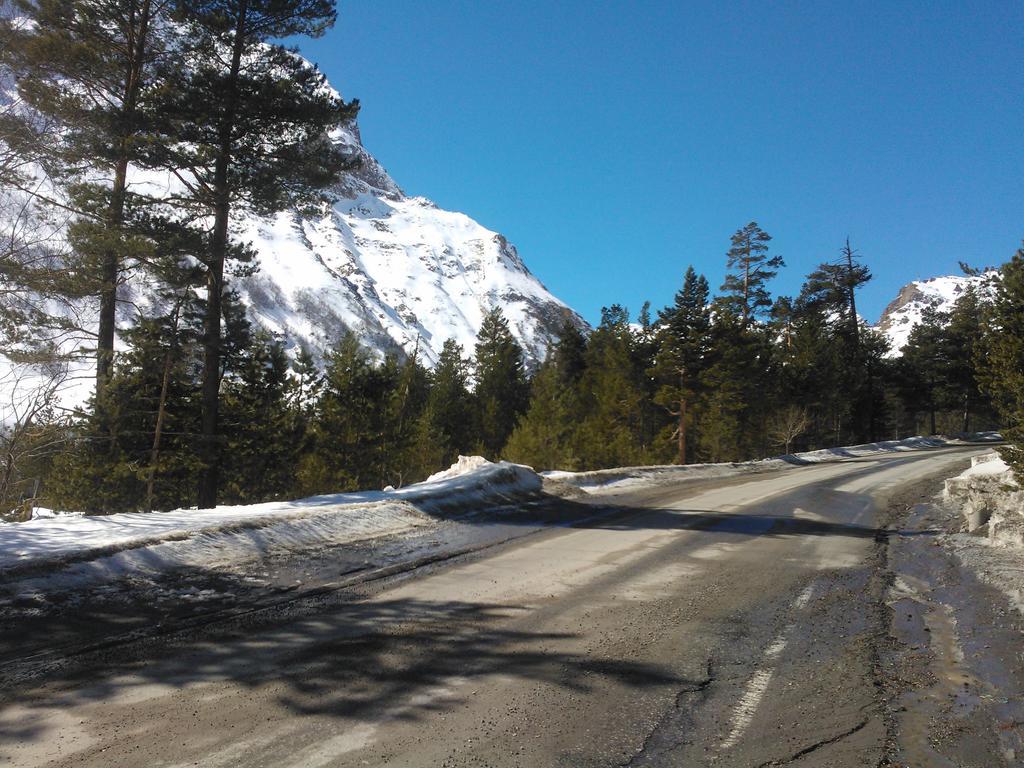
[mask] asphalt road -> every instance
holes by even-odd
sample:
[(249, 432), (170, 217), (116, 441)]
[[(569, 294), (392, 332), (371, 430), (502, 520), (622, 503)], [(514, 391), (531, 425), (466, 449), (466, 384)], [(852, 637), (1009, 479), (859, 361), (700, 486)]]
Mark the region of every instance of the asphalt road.
[[(371, 583), (312, 595), (175, 633), (104, 645), (50, 664), (29, 676), (0, 676), (0, 761), (19, 766), (689, 766), (1021, 765), (1019, 696), (1023, 677), (1018, 618), (990, 591), (956, 571), (933, 543), (937, 523), (915, 506), (932, 495), (937, 479), (963, 469), (976, 449), (943, 449), (706, 482), (646, 487), (603, 498), (572, 527), (523, 527), (523, 536)], [(550, 501), (574, 509), (598, 501)], [(6, 648), (19, 630), (8, 625)]]

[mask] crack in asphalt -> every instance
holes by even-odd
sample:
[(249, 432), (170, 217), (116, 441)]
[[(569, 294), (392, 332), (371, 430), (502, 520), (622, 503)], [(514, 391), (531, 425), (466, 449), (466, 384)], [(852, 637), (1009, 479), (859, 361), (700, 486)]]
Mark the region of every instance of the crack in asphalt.
[(774, 759), (760, 764), (755, 768), (769, 768), (772, 766), (781, 766), (789, 764), (819, 749), (836, 743), (856, 733), (864, 728), (870, 722), (869, 718), (865, 718), (853, 727), (829, 738), (821, 740), (800, 750), (788, 757), (780, 760)]
[[(705, 691), (717, 680), (712, 673), (712, 664), (710, 659), (706, 663), (707, 673), (703, 679), (681, 689), (677, 692), (673, 705), (662, 717), (645, 738), (642, 746), (628, 761), (619, 763), (619, 768), (629, 768), (638, 764), (637, 760), (648, 760), (652, 755), (652, 741), (659, 736), (671, 719), (684, 711), (686, 698), (696, 693), (701, 693)], [(656, 751), (660, 754), (674, 749), (686, 741), (685, 734)]]

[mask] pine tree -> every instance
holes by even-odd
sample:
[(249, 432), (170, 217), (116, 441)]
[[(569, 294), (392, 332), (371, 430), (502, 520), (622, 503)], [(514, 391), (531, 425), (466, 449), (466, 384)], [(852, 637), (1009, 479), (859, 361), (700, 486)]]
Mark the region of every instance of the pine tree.
[[(872, 278), (869, 269), (860, 262), (861, 257), (847, 239), (836, 261), (823, 263), (808, 276), (797, 303), (801, 307), (819, 312), (829, 325), (832, 342), (839, 350), (841, 378), (838, 384), (850, 405), (846, 428), (852, 439), (873, 440), (877, 439), (880, 408), (878, 397), (877, 377), (880, 361), (874, 338), (862, 343), (862, 333), (856, 307), (856, 292)], [(842, 431), (837, 427), (837, 435)]]
[(432, 474), (450, 466), (453, 462), (446, 446), (447, 436), (442, 433), (438, 426), (438, 419), (429, 403), (415, 420), (407, 448), (407, 455), (404, 466), (404, 475), (408, 482), (420, 482)]
[[(151, 245), (132, 231), (132, 220), (145, 205), (127, 183), (131, 164), (148, 164), (147, 150), (154, 142), (143, 114), (150, 110), (157, 64), (164, 56), (166, 24), (162, 23), (170, 0), (16, 0), (19, 20), (0, 25), (0, 63), (18, 76), (18, 95), (31, 109), (0, 121), (0, 142), (33, 155), (53, 181), (65, 184), (66, 200), (47, 200), (77, 214), (69, 233), (76, 252), (75, 284), (64, 285), (69, 294), (93, 293), (99, 299), (99, 325), (96, 343), (96, 402), (102, 413), (104, 390), (112, 375), (118, 281), (127, 262), (146, 254)], [(110, 178), (109, 184), (92, 181), (96, 175)], [(40, 194), (37, 187), (23, 187), (29, 194)]]
[(902, 367), (905, 377), (908, 406), (913, 410), (922, 411), (927, 415), (927, 427), (929, 434), (937, 434), (937, 414), (945, 407), (948, 384), (948, 377), (951, 364), (945, 329), (948, 323), (948, 313), (941, 312), (933, 305), (923, 310), (920, 322), (914, 327), (902, 352)]
[(776, 255), (771, 257), (768, 252), (771, 237), (754, 222), (750, 222), (731, 236), (732, 247), (727, 253), (727, 268), (734, 271), (728, 273), (720, 290), (724, 294), (717, 299), (721, 307), (739, 316), (745, 325), (771, 306), (771, 300), (765, 284), (777, 275), (777, 270), (784, 265), (783, 257)]
[(496, 307), (485, 315), (475, 345), (474, 397), (481, 447), (486, 458), (496, 459), (528, 404), (529, 391), (522, 350), (512, 335), (507, 322), (500, 308)]
[(301, 494), (311, 494), (366, 489), (379, 468), (377, 456), (381, 431), (381, 411), (385, 393), (376, 367), (372, 363), (368, 354), (353, 334), (347, 332), (328, 354), (323, 393), (316, 408), (311, 437), (311, 449), (301, 459), (297, 474)]
[(975, 288), (969, 285), (957, 299), (950, 314), (947, 332), (948, 357), (950, 368), (947, 374), (950, 405), (959, 409), (961, 413), (960, 430), (965, 433), (971, 431), (973, 416), (976, 421), (987, 422), (990, 416), (991, 405), (989, 399), (980, 390), (978, 365), (982, 349), (981, 341), (984, 331), (983, 320), (985, 305)]
[(656, 402), (666, 407), (676, 420), (672, 436), (676, 443), (676, 464), (687, 463), (687, 426), (692, 417), (688, 412), (688, 404), (692, 403), (698, 392), (697, 382), (703, 370), (709, 346), (710, 312), (708, 304), (709, 286), (703, 275), (699, 277), (691, 265), (686, 271), (682, 288), (676, 293), (673, 305), (659, 313), (661, 324), (655, 374), (662, 383), (655, 398)]
[(280, 341), (261, 332), (255, 335), (224, 387), (223, 412), (225, 439), (224, 464), (225, 498), (228, 503), (248, 503), (287, 498), (294, 490), (294, 471), (304, 439), (304, 425), (296, 408), (290, 402), (289, 361)]
[(387, 360), (385, 370), (391, 370), (390, 362), (394, 365), (394, 373), (385, 374), (385, 380), (390, 383), (386, 393), (384, 420), (384, 441), (382, 446), (380, 483), (397, 487), (419, 480), (436, 470), (425, 467), (421, 457), (416, 455), (417, 448), (413, 443), (422, 438), (420, 418), (427, 405), (429, 389), (429, 373), (419, 361), (417, 351), (402, 362)]
[(190, 41), (163, 94), (163, 113), (173, 115), (167, 130), (178, 140), (165, 146), (167, 166), (178, 168), (189, 193), (180, 203), (213, 220), (202, 259), (206, 269), (207, 300), (202, 401), (205, 469), (198, 490), (200, 507), (211, 507), (216, 503), (219, 455), (219, 385), (221, 362), (221, 312), (225, 264), (234, 252), (228, 234), (232, 217), (245, 210), (268, 213), (312, 202), (348, 162), (328, 138), (328, 131), (355, 114), (357, 104), (342, 102), (327, 85), (322, 73), (273, 40), (303, 35), (317, 37), (333, 24), (336, 15), (333, 0), (180, 0), (178, 18)]
[(566, 315), (560, 328), (558, 337), (530, 382), (529, 407), (510, 437), (504, 453), (508, 459), (538, 468), (574, 470), (581, 468), (578, 442), (580, 425), (586, 413), (580, 382), (586, 370), (588, 341), (572, 317)]
[(563, 387), (575, 387), (584, 372), (586, 365), (586, 359), (587, 339), (571, 316), (566, 316), (560, 326), (558, 338), (551, 351), (552, 361), (559, 373), (559, 379)]
[(563, 469), (574, 469), (573, 440), (576, 423), (573, 413), (572, 401), (576, 388), (566, 388), (553, 354), (549, 354), (531, 381), (531, 393), (528, 409), (512, 433), (503, 455), (511, 461), (528, 465), (538, 470)]
[(60, 508), (95, 513), (105, 513), (157, 508), (168, 509), (194, 504), (194, 484), (199, 468), (195, 452), (198, 423), (195, 405), (198, 392), (197, 317), (187, 306), (174, 315), (142, 319), (124, 333), (127, 349), (109, 384), (105, 433), (95, 428), (96, 410), (83, 416), (72, 432), (77, 436), (74, 449), (59, 456), (47, 485), (47, 493)]
[(17, 29), (21, 16), (10, 0), (0, 0), (0, 353), (11, 359), (21, 356), (22, 360), (8, 376), (32, 375), (28, 368), (43, 365), (54, 371), (62, 361), (54, 340), (75, 329), (66, 319), (71, 313), (52, 312), (55, 306), (75, 303), (83, 293), (80, 286), (70, 291), (72, 283), (67, 280), (59, 233), (61, 225), (47, 217), (49, 210), (41, 196), (32, 194), (34, 173), (44, 148), (54, 141), (55, 128), (52, 121), (41, 117), (30, 122), (20, 99), (15, 97), (19, 73), (12, 69), (11, 62), (18, 40), (10, 35)]
[(849, 401), (841, 385), (842, 371), (841, 351), (827, 317), (820, 305), (798, 302), (794, 303), (780, 299), (777, 303), (773, 315), (773, 329), (780, 341), (778, 349), (774, 388), (779, 412), (785, 412), (792, 407), (804, 410), (809, 414), (810, 421), (808, 445), (815, 447), (833, 446), (845, 427), (849, 412)]
[[(701, 452), (711, 462), (735, 461), (752, 458), (752, 444), (754, 396), (762, 377), (757, 365), (757, 354), (752, 336), (740, 317), (726, 312), (715, 316), (711, 329), (711, 341), (707, 364), (701, 377), (700, 386), (707, 393), (703, 403), (703, 415), (699, 441)], [(763, 392), (757, 392), (757, 397), (763, 397)]]
[(473, 400), (468, 388), (470, 374), (468, 361), (464, 358), (461, 346), (453, 339), (448, 339), (444, 343), (436, 364), (430, 375), (430, 388), (425, 417), (428, 422), (420, 427), (420, 436), (432, 434), (438, 439), (439, 453), (438, 464), (433, 471), (452, 465), (460, 453), (467, 452), (474, 444), (474, 415)]
[(581, 467), (589, 469), (642, 464), (649, 454), (648, 425), (645, 419), (650, 401), (645, 388), (646, 368), (635, 355), (634, 345), (636, 340), (631, 332), (628, 312), (618, 304), (602, 309), (602, 321), (591, 337), (587, 347), (585, 371), (579, 383), (583, 414), (578, 430), (578, 454)]
[(985, 391), (991, 395), (1004, 425), (1003, 434), (1008, 444), (1000, 448), (1000, 452), (1019, 479), (1024, 479), (1024, 248), (1020, 248), (1012, 259), (1001, 267), (994, 300), (987, 318), (983, 353), (979, 351), (976, 359), (984, 366), (980, 371)]
[(859, 343), (859, 320), (856, 307), (856, 291), (871, 279), (872, 275), (867, 267), (860, 263), (861, 255), (852, 248), (848, 237), (845, 244), (840, 250), (840, 258), (836, 261), (823, 263), (808, 276), (800, 297), (801, 302), (817, 305), (828, 315), (834, 315), (841, 319), (855, 346)]
[(313, 354), (306, 345), (301, 345), (292, 363), (292, 368), (294, 375), (290, 389), (290, 406), (304, 416), (308, 416), (312, 411), (323, 390), (324, 384), (323, 374)]

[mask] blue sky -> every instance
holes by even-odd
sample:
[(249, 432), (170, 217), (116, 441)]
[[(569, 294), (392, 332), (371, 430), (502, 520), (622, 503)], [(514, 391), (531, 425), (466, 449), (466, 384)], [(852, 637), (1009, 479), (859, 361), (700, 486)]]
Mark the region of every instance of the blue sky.
[(848, 234), (876, 276), (861, 297), (862, 312), (873, 321), (903, 283), (956, 271), (960, 259), (979, 266), (1008, 260), (1024, 236), (1024, 4), (1019, 2), (755, 3), (709, 2), (357, 2), (339, 0), (339, 25), (320, 40), (300, 41), (301, 50), (318, 63), (346, 98), (360, 98), (363, 141), (408, 193), (427, 196), (443, 207), (463, 211), (515, 243), (528, 266), (557, 295), (594, 322), (602, 305), (621, 303), (635, 313), (646, 299), (657, 309), (670, 301), (689, 263), (720, 284), (730, 234), (750, 220), (758, 220), (788, 264), (772, 286), (774, 293), (795, 293), (808, 270), (834, 256)]

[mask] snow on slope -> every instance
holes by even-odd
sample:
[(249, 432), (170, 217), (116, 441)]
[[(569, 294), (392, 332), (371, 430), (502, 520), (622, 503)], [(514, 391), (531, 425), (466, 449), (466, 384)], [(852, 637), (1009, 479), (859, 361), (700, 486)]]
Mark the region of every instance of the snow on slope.
[(321, 357), (346, 329), (353, 332), (375, 353), (419, 351), (422, 361), (432, 366), (446, 339), (454, 338), (470, 353), (485, 313), (499, 306), (530, 360), (541, 360), (566, 316), (583, 327), (581, 318), (553, 295), (528, 270), (515, 249), (502, 235), (487, 229), (464, 214), (443, 210), (425, 198), (407, 196), (362, 144), (357, 124), (353, 123), (336, 131), (332, 138), (361, 160), (358, 170), (344, 174), (332, 191), (333, 201), (329, 213), (316, 219), (288, 211), (269, 218), (245, 217), (234, 227), (237, 238), (254, 246), (258, 254), (259, 272), (233, 282), (257, 324), (283, 337), (290, 348), (302, 344)]
[(986, 290), (986, 282), (992, 273), (987, 273), (980, 276), (945, 276), (912, 282), (902, 288), (896, 298), (884, 310), (877, 326), (890, 342), (892, 353), (897, 353), (905, 346), (914, 327), (921, 322), (923, 311), (930, 306), (942, 312), (949, 312), (968, 286), (972, 286), (980, 292)]
[[(342, 174), (332, 191), (329, 212), (315, 219), (291, 211), (271, 217), (237, 216), (232, 235), (256, 248), (259, 271), (232, 281), (256, 324), (280, 336), (291, 351), (306, 346), (319, 360), (347, 330), (379, 357), (390, 352), (410, 354), (416, 349), (422, 362), (432, 367), (446, 339), (453, 338), (470, 354), (485, 313), (500, 306), (529, 362), (540, 361), (567, 317), (583, 329), (585, 322), (533, 277), (509, 241), (463, 214), (440, 209), (426, 198), (407, 196), (362, 144), (356, 122), (337, 129), (331, 137), (359, 161), (356, 170)], [(131, 275), (119, 289), (118, 325), (123, 329), (136, 322), (139, 311), (152, 311), (156, 298), (144, 274)], [(65, 406), (78, 406), (91, 395), (93, 362), (79, 355), (71, 365), (60, 399)], [(0, 355), (0, 423), (11, 420), (7, 400), (20, 398), (36, 379), (25, 376)], [(135, 170), (130, 183), (162, 192), (177, 185), (168, 175)], [(86, 332), (97, 324), (95, 301), (85, 301), (75, 311)], [(52, 196), (59, 196), (40, 171), (37, 183)], [(63, 227), (54, 234), (57, 249), (63, 242)], [(0, 233), (17, 225), (0, 219)], [(0, 103), (14, 97), (0, 91)], [(4, 210), (18, 210), (20, 199)]]

